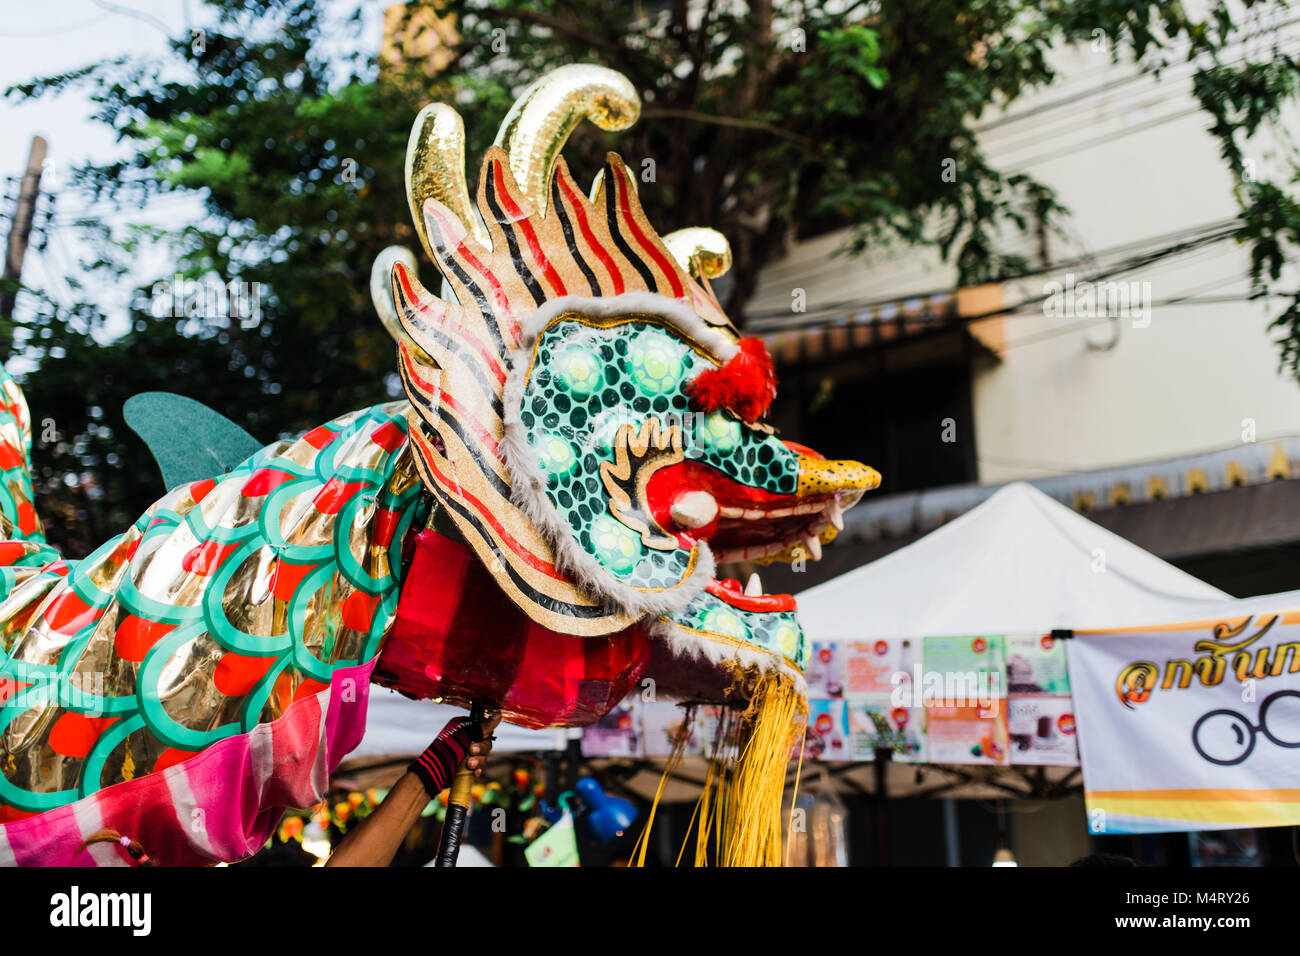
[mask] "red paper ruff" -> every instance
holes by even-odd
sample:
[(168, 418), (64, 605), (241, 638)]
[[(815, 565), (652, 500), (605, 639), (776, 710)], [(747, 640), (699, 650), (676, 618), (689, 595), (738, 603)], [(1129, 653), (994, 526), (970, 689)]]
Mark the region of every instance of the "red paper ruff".
[(738, 341), (739, 351), (722, 366), (705, 371), (688, 383), (686, 389), (699, 411), (708, 412), (729, 408), (747, 422), (756, 422), (765, 415), (776, 393), (776, 378), (771, 358), (762, 341), (749, 336)]
[(373, 680), (411, 697), (439, 699), (466, 707), (476, 703), (500, 708), (508, 721), (529, 728), (584, 726), (596, 722), (624, 697), (644, 671), (650, 657), (650, 641), (638, 626), (608, 636), (578, 637), (553, 632), (534, 623), (507, 598), (469, 547), (427, 529), (418, 535), (405, 575), (394, 623), (379, 656)]

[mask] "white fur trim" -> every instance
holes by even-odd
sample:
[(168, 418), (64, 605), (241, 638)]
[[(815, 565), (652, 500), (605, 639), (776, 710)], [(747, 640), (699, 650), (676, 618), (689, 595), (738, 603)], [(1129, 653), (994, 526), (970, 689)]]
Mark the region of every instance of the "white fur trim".
[(701, 659), (714, 664), (737, 663), (745, 667), (755, 667), (762, 673), (779, 673), (791, 680), (798, 693), (806, 698), (807, 690), (805, 677), (779, 654), (756, 647), (752, 649), (739, 648), (721, 642), (711, 641), (662, 617), (655, 620), (650, 627), (650, 635), (664, 642), (675, 656), (688, 659)]
[(595, 298), (570, 296), (549, 300), (523, 321), (520, 346), (511, 359), (517, 364), (519, 356), (525, 353), (531, 358), (532, 349), (541, 333), (555, 318), (569, 311), (600, 318), (636, 313), (659, 316), (710, 351), (723, 363), (731, 359), (739, 350), (736, 341), (719, 329), (708, 324), (688, 305), (681, 301), (650, 292), (632, 292), (619, 295)]
[(538, 337), (554, 319), (568, 311), (598, 317), (640, 313), (660, 316), (726, 361), (739, 350), (729, 337), (708, 326), (688, 305), (656, 294), (637, 292), (612, 297), (588, 298), (569, 296), (549, 301), (522, 322), (521, 346), (511, 355), (511, 368), (503, 394), (505, 432), (498, 446), (511, 478), (511, 500), (535, 526), (540, 527), (554, 546), (559, 569), (573, 576), (579, 587), (612, 604), (625, 613), (639, 615), (669, 614), (685, 608), (715, 575), (715, 558), (703, 541), (696, 545), (696, 565), (690, 574), (671, 589), (643, 591), (620, 582), (594, 558), (578, 545), (567, 522), (561, 517), (545, 493), (545, 479), (537, 465), (534, 451), (528, 442), (519, 414), (527, 374)]

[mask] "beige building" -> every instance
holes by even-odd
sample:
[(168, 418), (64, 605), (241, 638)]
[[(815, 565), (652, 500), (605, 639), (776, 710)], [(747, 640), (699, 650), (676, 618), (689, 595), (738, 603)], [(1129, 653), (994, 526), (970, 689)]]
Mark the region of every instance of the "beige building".
[[(750, 329), (763, 336), (777, 357), (787, 398), (779, 425), (836, 455), (859, 456), (880, 468), (886, 481), (879, 494), (852, 511), (848, 540), (862, 546), (835, 565), (873, 558), (980, 501), (999, 483), (1025, 478), (1136, 542), (1236, 594), (1300, 587), (1300, 529), (1281, 526), (1300, 499), (1287, 481), (1300, 465), (1300, 384), (1282, 371), (1269, 317), (1282, 309), (1277, 301), (1249, 300), (1248, 255), (1229, 236), (1237, 214), (1232, 181), (1190, 89), (1191, 65), (1177, 64), (1157, 79), (1132, 62), (1112, 64), (1109, 48), (1087, 45), (1056, 51), (1060, 79), (979, 124), (979, 138), (994, 168), (1027, 172), (1053, 188), (1072, 213), (1062, 235), (1012, 237), (1008, 245), (1037, 264), (1036, 273), (1015, 283), (957, 290), (955, 270), (932, 250), (901, 246), (873, 249), (861, 259), (835, 255), (845, 232), (799, 242), (766, 269), (749, 307)], [(1264, 55), (1275, 38), (1268, 23), (1261, 33), (1229, 51), (1229, 60)], [(1249, 164), (1257, 175), (1269, 175), (1269, 138), (1263, 133)], [(1300, 42), (1300, 26), (1278, 26), (1283, 47)], [(798, 582), (801, 588), (831, 572), (829, 567)]]

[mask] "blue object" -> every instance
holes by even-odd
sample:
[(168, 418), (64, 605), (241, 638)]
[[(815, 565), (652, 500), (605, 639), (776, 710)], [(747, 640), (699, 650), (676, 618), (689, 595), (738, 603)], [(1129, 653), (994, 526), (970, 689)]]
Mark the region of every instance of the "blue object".
[(556, 823), (563, 817), (565, 812), (570, 810), (569, 801), (574, 791), (565, 791), (558, 796), (556, 806), (552, 807), (544, 800), (539, 800), (539, 809), (542, 816), (550, 826)]
[(589, 809), (586, 819), (586, 825), (591, 837), (598, 842), (609, 842), (622, 835), (636, 821), (638, 814), (637, 808), (628, 800), (607, 795), (595, 777), (584, 777), (577, 782), (576, 791)]

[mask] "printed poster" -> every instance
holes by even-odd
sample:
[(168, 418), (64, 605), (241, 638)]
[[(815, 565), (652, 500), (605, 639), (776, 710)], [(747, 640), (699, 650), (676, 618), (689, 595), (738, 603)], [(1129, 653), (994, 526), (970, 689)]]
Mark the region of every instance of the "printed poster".
[(636, 757), (642, 755), (642, 738), (639, 708), (639, 694), (634, 692), (626, 697), (607, 714), (595, 723), (584, 728), (582, 734), (582, 750), (584, 755), (591, 757)]
[(1012, 697), (1030, 695), (1069, 696), (1070, 690), (1064, 641), (1057, 640), (1048, 634), (1007, 636), (1006, 644), (1007, 694)]
[(1046, 766), (1079, 766), (1077, 739), (1072, 699), (1068, 697), (1012, 697), (1007, 701), (1010, 745), (1010, 760), (1011, 764)]
[(919, 658), (920, 640), (878, 639), (877, 640), (847, 641), (842, 644), (844, 695), (848, 697), (875, 695), (890, 696), (903, 681), (911, 678)]
[(935, 763), (960, 764), (1006, 765), (1009, 761), (1009, 739), (1006, 700), (994, 699), (987, 706), (931, 704), (925, 708), (928, 752), (928, 761)]
[(1122, 633), (1078, 633), (1066, 644), (1075, 706), (1089, 827), (1093, 833), (1133, 833), (1232, 829), (1300, 825), (1300, 645), (1300, 612), (1293, 611)]
[(850, 732), (850, 758), (856, 761), (874, 761), (877, 748), (891, 751), (891, 760), (907, 763), (926, 762), (925, 711), (923, 707), (897, 707), (886, 697), (856, 698), (848, 701), (848, 709)]
[(652, 757), (667, 756), (673, 752), (675, 740), (684, 732), (687, 736), (686, 753), (698, 753), (699, 749), (695, 742), (698, 728), (687, 721), (687, 710), (675, 701), (665, 701), (642, 702), (639, 706), (644, 745), (643, 755)]
[(808, 698), (827, 699), (843, 697), (842, 643), (833, 641), (821, 642), (813, 641), (810, 658), (805, 673)]
[(922, 640), (921, 667), (916, 670), (912, 684), (913, 702), (925, 706), (928, 761), (936, 763), (1002, 765), (1009, 763), (1009, 742), (1006, 688), (1005, 637), (998, 635), (960, 637), (927, 637)]
[(851, 759), (851, 754), (847, 704), (844, 700), (809, 700), (809, 714), (805, 736), (804, 760), (846, 761)]
[(723, 719), (727, 709), (717, 705), (702, 705), (697, 708), (696, 725), (692, 739), (692, 749), (697, 756), (712, 757)]
[(1005, 677), (1006, 671), (1005, 638), (1001, 636), (972, 636), (968, 637), (925, 637), (922, 642), (923, 695), (928, 700), (967, 700), (1006, 696)]
[(525, 858), (530, 867), (580, 867), (575, 825), (572, 814), (566, 811), (560, 819), (546, 830), (524, 849)]
[(1079, 762), (1073, 702), (1071, 698), (1065, 643), (1048, 634), (1007, 635), (1006, 652), (1009, 733), (1011, 744), (1010, 759), (1012, 764), (1044, 766), (1077, 766)]

